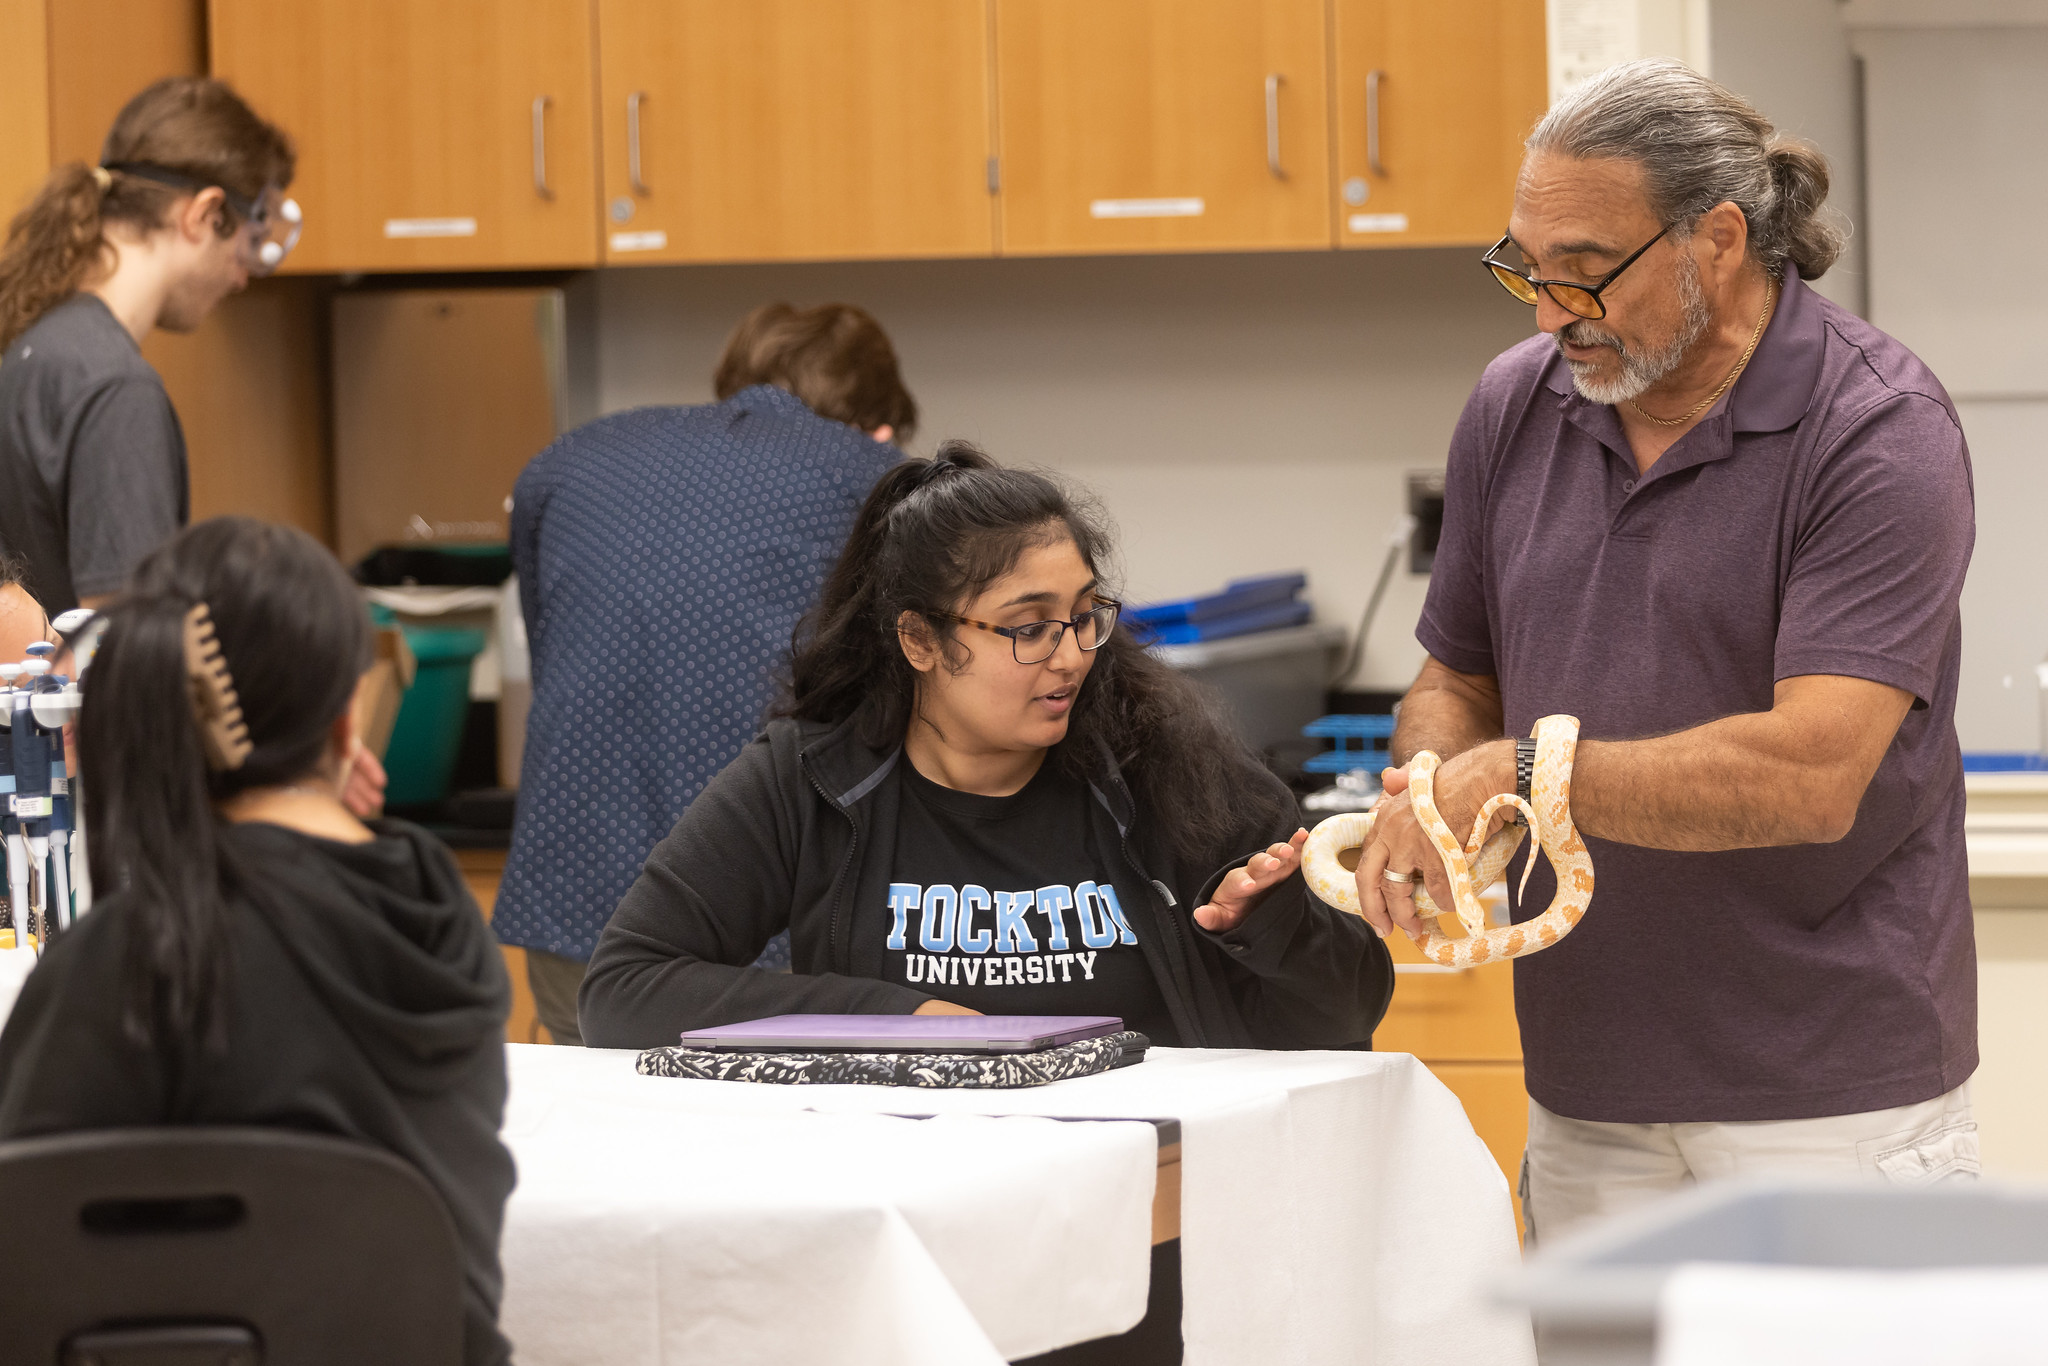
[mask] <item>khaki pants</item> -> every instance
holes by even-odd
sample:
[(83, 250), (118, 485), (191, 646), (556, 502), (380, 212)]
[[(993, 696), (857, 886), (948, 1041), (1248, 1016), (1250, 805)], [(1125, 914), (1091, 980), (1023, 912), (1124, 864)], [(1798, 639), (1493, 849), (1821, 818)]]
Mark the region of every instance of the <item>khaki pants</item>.
[(1520, 1189), (1528, 1244), (1557, 1238), (1581, 1223), (1621, 1211), (1700, 1181), (1752, 1175), (1874, 1176), (1909, 1185), (1975, 1177), (1979, 1170), (1978, 1137), (1966, 1083), (1943, 1096), (1916, 1105), (1819, 1119), (1715, 1123), (1627, 1124), (1573, 1120), (1556, 1115), (1532, 1100)]
[(582, 1042), (578, 1021), (577, 998), (588, 964), (578, 960), (529, 948), (526, 955), (528, 981), (534, 997), (537, 1016), (558, 1045), (580, 1046)]

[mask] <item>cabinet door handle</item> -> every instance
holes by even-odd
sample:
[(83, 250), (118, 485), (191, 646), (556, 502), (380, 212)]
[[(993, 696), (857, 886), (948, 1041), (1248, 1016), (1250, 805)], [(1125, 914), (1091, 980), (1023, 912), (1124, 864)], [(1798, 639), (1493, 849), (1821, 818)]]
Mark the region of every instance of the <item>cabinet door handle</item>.
[(1286, 175), (1281, 162), (1280, 138), (1279, 90), (1283, 80), (1283, 75), (1275, 73), (1265, 76), (1265, 99), (1267, 162), (1270, 173), (1276, 178), (1284, 180)]
[(1373, 174), (1383, 177), (1387, 174), (1381, 159), (1381, 123), (1380, 96), (1386, 73), (1378, 68), (1368, 72), (1366, 80), (1366, 135), (1368, 168)]
[(646, 92), (636, 91), (627, 95), (627, 144), (629, 183), (631, 189), (641, 195), (649, 195), (650, 189), (644, 180), (642, 172), (642, 145), (641, 110), (647, 99)]
[(546, 112), (551, 103), (551, 97), (542, 94), (533, 100), (531, 108), (531, 130), (534, 188), (538, 196), (544, 200), (554, 200), (554, 194), (547, 182), (546, 149)]

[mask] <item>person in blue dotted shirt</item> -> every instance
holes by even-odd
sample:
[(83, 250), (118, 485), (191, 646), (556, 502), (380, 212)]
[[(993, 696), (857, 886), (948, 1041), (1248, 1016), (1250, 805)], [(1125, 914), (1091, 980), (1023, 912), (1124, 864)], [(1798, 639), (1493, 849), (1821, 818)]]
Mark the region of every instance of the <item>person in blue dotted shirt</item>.
[(716, 368), (713, 405), (642, 408), (598, 420), (560, 438), (528, 464), (515, 486), (510, 541), (532, 653), (533, 691), (514, 832), (492, 924), (504, 943), (524, 947), (539, 1018), (558, 1043), (580, 1043), (575, 998), (598, 936), (649, 854), (703, 787), (760, 730), (799, 619), (813, 605), (871, 487), (897, 460), (918, 416), (887, 335), (868, 313), (844, 303), (798, 309), (781, 303), (762, 306), (739, 322)]

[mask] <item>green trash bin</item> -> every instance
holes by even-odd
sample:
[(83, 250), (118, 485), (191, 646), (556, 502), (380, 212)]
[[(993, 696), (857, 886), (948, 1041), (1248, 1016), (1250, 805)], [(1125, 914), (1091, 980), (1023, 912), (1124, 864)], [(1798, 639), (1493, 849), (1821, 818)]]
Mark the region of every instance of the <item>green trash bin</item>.
[(431, 804), (446, 798), (467, 718), (472, 663), (487, 645), (487, 631), (478, 628), (430, 627), (398, 622), (386, 608), (372, 607), (372, 619), (380, 626), (399, 624), (417, 663), (413, 684), (404, 692), (384, 761), (388, 779), (386, 806), (401, 807)]

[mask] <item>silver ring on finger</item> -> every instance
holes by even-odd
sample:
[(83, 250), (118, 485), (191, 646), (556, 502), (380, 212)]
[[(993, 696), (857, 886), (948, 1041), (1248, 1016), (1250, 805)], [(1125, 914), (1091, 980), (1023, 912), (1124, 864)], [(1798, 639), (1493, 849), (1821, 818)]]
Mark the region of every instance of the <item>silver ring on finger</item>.
[(1383, 881), (1401, 887), (1411, 887), (1416, 880), (1414, 875), (1387, 870), (1381, 874)]

